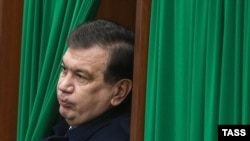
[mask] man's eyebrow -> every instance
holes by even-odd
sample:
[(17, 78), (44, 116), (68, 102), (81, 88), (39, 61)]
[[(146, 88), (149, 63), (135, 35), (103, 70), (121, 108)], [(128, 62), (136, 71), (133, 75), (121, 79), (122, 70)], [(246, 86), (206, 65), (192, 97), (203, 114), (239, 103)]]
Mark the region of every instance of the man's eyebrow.
[[(83, 68), (78, 67), (76, 68), (71, 69), (72, 72), (77, 73), (82, 73), (86, 75), (87, 77), (92, 78), (92, 76), (88, 70)], [(62, 65), (66, 67), (68, 66), (64, 63), (63, 59), (62, 58), (61, 65)], [(69, 67), (68, 69), (70, 69)]]
[(80, 72), (90, 75), (89, 71), (85, 69), (81, 68), (75, 68), (71, 71), (78, 72)]
[(72, 70), (74, 73), (83, 73), (83, 76), (84, 74), (87, 78), (92, 79), (93, 77), (89, 71), (85, 69), (81, 68), (76, 68)]

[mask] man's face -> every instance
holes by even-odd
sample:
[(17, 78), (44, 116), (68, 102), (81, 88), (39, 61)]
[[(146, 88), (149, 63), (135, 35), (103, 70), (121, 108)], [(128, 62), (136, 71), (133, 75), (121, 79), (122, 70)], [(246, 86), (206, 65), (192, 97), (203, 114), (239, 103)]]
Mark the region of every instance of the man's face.
[(77, 126), (90, 120), (98, 116), (104, 112), (111, 107), (110, 101), (112, 97), (112, 86), (105, 83), (104, 80), (104, 71), (106, 67), (109, 56), (109, 52), (99, 47), (94, 47), (86, 49), (80, 48), (68, 48), (62, 59), (62, 67), (63, 69), (60, 75), (57, 87), (57, 96), (60, 106), (59, 111), (61, 115), (65, 118), (69, 125), (73, 126)]

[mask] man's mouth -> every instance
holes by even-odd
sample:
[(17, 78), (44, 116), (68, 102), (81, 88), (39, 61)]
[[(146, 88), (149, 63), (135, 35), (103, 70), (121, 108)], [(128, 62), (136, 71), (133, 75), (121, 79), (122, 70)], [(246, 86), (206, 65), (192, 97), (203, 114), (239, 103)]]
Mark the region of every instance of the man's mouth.
[(74, 105), (70, 102), (66, 100), (60, 99), (61, 98), (58, 99), (60, 106), (67, 108), (73, 107), (71, 106)]

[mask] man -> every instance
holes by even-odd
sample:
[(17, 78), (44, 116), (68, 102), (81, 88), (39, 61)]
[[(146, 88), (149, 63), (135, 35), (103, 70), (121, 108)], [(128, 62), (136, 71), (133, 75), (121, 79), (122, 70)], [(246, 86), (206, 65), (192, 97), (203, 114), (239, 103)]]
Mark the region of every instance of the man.
[(60, 107), (59, 108), (60, 113), (66, 122), (62, 122), (55, 126), (53, 134), (43, 140), (50, 141), (56, 140), (61, 141), (129, 141), (130, 131), (130, 112), (132, 81), (134, 45), (134, 37), (133, 33), (116, 23), (106, 20), (94, 20), (96, 21), (87, 22), (80, 25), (72, 31), (67, 41), (69, 47), (66, 51), (62, 59), (62, 71), (59, 78), (57, 88), (57, 96)]

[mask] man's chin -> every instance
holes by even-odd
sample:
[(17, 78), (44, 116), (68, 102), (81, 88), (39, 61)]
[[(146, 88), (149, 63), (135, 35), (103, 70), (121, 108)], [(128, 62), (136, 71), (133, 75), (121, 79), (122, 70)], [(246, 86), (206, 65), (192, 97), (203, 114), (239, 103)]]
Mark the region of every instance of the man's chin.
[(73, 118), (73, 116), (71, 112), (73, 112), (69, 109), (61, 106), (59, 108), (59, 112), (63, 118), (64, 117), (65, 119), (69, 119), (72, 120)]

